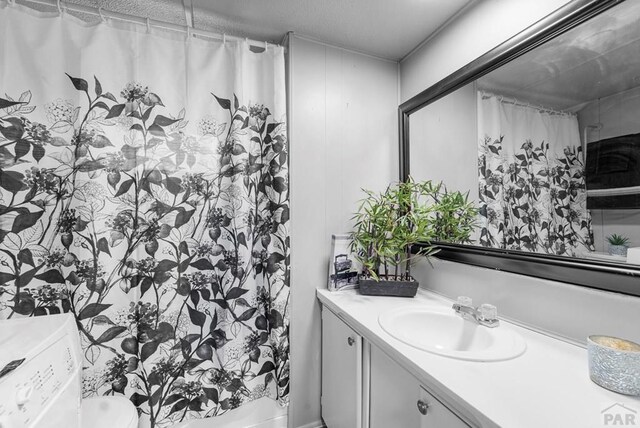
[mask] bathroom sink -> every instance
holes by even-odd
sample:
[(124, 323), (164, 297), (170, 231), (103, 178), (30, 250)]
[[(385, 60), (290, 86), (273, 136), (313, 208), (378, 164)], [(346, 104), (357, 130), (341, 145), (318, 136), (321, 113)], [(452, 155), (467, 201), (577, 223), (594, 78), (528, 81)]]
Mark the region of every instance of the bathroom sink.
[(397, 339), (413, 347), (436, 354), (457, 359), (475, 361), (498, 361), (512, 359), (521, 355), (526, 350), (526, 344), (522, 337), (507, 326), (501, 325), (494, 328), (485, 327), (471, 320), (463, 319), (452, 310), (412, 307), (405, 307), (391, 310), (379, 315), (379, 323), (386, 332)]

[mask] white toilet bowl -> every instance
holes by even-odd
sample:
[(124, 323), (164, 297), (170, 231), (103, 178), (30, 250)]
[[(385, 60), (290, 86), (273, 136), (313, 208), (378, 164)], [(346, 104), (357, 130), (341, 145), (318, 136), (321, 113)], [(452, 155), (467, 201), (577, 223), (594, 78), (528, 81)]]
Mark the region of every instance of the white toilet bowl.
[(138, 424), (138, 414), (136, 409), (132, 402), (125, 397), (117, 396), (107, 396), (103, 397), (93, 397), (82, 400), (81, 409), (82, 418), (81, 423), (81, 428), (137, 428)]

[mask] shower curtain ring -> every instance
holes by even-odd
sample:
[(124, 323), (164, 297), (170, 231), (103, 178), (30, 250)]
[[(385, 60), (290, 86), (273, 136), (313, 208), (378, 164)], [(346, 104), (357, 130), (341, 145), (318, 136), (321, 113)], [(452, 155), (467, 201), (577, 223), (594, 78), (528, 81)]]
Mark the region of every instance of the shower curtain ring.
[(57, 0), (57, 7), (59, 14), (62, 14), (63, 10), (62, 12), (61, 1), (62, 0)]
[(148, 16), (146, 19), (146, 22), (147, 32), (151, 32), (150, 19)]
[(102, 11), (102, 7), (98, 7), (98, 13), (100, 17), (101, 21), (101, 22), (105, 22), (106, 20), (106, 19)]
[(223, 45), (226, 45), (226, 34), (223, 33)]

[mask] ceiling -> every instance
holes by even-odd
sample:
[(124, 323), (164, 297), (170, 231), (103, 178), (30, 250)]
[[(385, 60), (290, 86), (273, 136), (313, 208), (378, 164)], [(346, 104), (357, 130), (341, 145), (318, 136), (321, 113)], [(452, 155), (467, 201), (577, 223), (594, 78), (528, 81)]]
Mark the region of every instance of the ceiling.
[(279, 44), (289, 31), (336, 46), (395, 61), (400, 60), (457, 14), (477, 0), (65, 0), (71, 3), (102, 8), (106, 11), (112, 11), (186, 25), (184, 4), (191, 5), (195, 28)]
[(394, 60), (401, 59), (470, 2), (470, 0), (242, 0), (193, 0), (194, 22), (197, 27), (203, 16), (216, 16), (216, 22), (212, 22), (218, 30), (230, 34), (239, 33), (255, 39), (281, 41), (286, 32), (291, 31), (334, 45)]
[(517, 99), (518, 101), (560, 110), (578, 111), (588, 102), (640, 86), (640, 27), (636, 18), (640, 15), (640, 1), (627, 1), (618, 5), (479, 79), (477, 84), (480, 89)]

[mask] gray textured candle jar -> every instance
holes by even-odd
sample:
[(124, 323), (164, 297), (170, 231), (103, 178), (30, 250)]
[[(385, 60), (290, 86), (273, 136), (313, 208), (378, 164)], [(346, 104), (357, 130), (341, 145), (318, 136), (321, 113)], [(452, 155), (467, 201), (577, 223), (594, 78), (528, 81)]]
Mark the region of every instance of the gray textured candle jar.
[(640, 395), (640, 345), (630, 341), (613, 337), (593, 335), (588, 337), (587, 343), (590, 378), (597, 384), (612, 391), (629, 395)]

